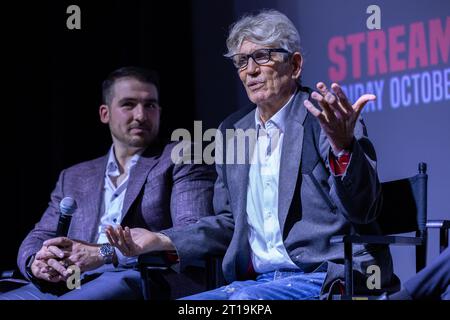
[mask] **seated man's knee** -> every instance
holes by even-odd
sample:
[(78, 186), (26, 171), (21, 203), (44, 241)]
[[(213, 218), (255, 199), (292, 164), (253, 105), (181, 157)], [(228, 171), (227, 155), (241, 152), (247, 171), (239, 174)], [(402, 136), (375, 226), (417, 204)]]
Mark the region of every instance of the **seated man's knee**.
[(256, 286), (249, 286), (251, 287), (246, 287), (236, 290), (229, 298), (229, 300), (258, 300), (262, 299), (260, 296), (260, 294), (256, 288)]

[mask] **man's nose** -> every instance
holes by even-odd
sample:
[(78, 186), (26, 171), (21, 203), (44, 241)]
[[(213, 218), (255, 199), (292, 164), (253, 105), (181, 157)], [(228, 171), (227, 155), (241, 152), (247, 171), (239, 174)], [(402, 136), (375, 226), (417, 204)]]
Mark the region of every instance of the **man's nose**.
[(145, 108), (142, 104), (138, 104), (134, 109), (134, 116), (135, 120), (142, 122), (146, 120), (146, 115)]
[(258, 71), (259, 65), (254, 61), (253, 57), (249, 57), (247, 65), (247, 72), (252, 74)]

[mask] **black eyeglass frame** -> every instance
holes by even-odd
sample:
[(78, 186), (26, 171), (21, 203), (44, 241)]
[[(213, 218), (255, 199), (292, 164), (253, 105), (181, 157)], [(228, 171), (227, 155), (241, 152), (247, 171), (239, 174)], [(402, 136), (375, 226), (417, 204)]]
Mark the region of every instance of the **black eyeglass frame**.
[[(284, 53), (291, 54), (290, 52), (285, 49), (281, 48), (260, 48), (262, 49), (258, 49), (253, 52), (249, 54), (241, 54), (241, 53), (233, 55), (229, 57), (232, 61), (234, 66), (239, 70), (244, 69), (248, 66), (248, 62), (251, 57), (257, 65), (263, 65), (267, 63), (272, 60), (272, 52), (279, 53)], [(268, 60), (262, 63), (258, 63), (255, 58), (254, 54), (261, 51), (265, 51), (268, 52)], [(242, 66), (240, 66), (236, 65), (234, 58), (237, 56), (244, 56), (246, 59), (246, 63)]]

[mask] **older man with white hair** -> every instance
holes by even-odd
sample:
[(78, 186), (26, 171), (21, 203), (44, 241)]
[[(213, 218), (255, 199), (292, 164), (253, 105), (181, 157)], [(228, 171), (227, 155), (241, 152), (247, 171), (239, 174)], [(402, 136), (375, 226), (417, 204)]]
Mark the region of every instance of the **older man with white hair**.
[[(377, 233), (376, 219), (380, 202), (380, 184), (377, 176), (375, 151), (367, 136), (360, 113), (366, 103), (375, 99), (375, 95), (365, 94), (351, 105), (338, 84), (332, 84), (330, 91), (323, 82), (317, 83), (317, 93), (301, 85), (300, 80), (303, 64), (298, 31), (286, 15), (274, 10), (265, 10), (257, 14), (243, 17), (231, 27), (227, 42), (228, 50), (226, 56), (230, 58), (253, 106), (249, 109), (242, 109), (223, 121), (221, 131), (254, 129), (257, 140), (252, 144), (244, 164), (238, 164), (228, 159), (224, 164), (216, 163), (218, 178), (215, 184), (214, 199), (215, 216), (201, 218), (199, 222), (180, 230), (170, 230), (157, 234), (145, 230), (138, 236), (136, 231), (109, 230), (110, 241), (126, 254), (132, 255), (155, 250), (176, 249), (182, 269), (195, 259), (210, 254), (224, 254), (223, 273), (229, 285), (186, 298), (194, 299), (317, 299), (342, 288), (344, 272), (344, 251), (341, 245), (330, 244), (330, 237), (362, 229)], [(390, 284), (393, 278), (391, 257), (387, 246), (355, 246), (354, 264), (356, 289), (365, 289), (367, 267), (373, 265), (380, 266), (382, 287)], [(236, 135), (226, 139), (227, 147), (238, 144)]]

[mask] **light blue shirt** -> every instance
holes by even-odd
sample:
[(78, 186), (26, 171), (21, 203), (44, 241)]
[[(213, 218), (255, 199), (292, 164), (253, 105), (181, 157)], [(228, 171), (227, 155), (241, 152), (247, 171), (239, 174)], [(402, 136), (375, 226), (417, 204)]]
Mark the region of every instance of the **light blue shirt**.
[[(121, 224), (123, 217), (123, 204), (128, 184), (130, 171), (138, 161), (142, 152), (135, 154), (126, 165), (126, 169), (127, 175), (117, 187), (112, 180), (120, 176), (120, 172), (114, 152), (114, 147), (111, 147), (109, 154), (105, 173), (104, 182), (103, 198), (104, 206), (103, 204), (104, 211), (100, 219), (100, 223), (98, 227), (97, 236), (97, 244), (109, 243), (105, 233), (106, 226), (111, 225), (115, 227)], [(116, 254), (120, 264), (126, 265), (135, 263), (136, 258), (134, 257), (128, 258), (122, 255), (119, 250), (116, 249)]]
[(257, 273), (265, 273), (284, 268), (295, 269), (299, 268), (293, 262), (289, 256), (284, 245), (278, 217), (279, 183), (280, 160), (287, 116), (292, 106), (293, 95), (283, 107), (264, 124), (261, 120), (258, 108), (255, 113), (255, 121), (258, 134), (253, 153), (249, 173), (249, 182), (247, 190), (247, 220), (249, 227), (249, 241), (252, 252), (252, 261), (254, 269)]

